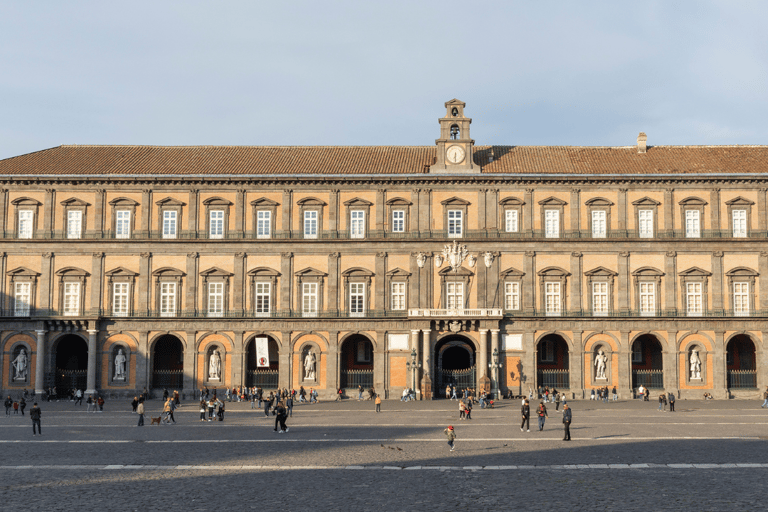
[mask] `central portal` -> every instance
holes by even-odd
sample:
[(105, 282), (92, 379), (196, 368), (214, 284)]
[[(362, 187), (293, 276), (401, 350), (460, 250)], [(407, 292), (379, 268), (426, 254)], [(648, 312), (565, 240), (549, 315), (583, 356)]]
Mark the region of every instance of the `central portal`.
[(436, 344), (434, 357), (436, 384), (434, 392), (435, 396), (450, 397), (446, 395), (446, 387), (450, 385), (457, 389), (457, 397), (465, 389), (470, 388), (474, 389), (476, 381), (475, 348), (471, 341), (460, 335), (446, 336)]

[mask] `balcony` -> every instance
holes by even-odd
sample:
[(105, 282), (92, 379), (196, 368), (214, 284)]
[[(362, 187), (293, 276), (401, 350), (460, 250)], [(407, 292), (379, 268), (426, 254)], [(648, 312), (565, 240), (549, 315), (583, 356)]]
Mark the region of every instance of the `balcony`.
[(492, 318), (499, 319), (503, 317), (503, 310), (499, 308), (463, 309), (408, 309), (408, 318)]

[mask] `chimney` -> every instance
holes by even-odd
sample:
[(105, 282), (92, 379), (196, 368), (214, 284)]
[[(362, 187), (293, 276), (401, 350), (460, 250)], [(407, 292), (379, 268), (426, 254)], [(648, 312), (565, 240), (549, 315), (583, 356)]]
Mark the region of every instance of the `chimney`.
[(637, 139), (637, 146), (638, 154), (641, 154), (646, 153), (647, 143), (647, 137), (645, 133), (644, 132), (640, 132)]

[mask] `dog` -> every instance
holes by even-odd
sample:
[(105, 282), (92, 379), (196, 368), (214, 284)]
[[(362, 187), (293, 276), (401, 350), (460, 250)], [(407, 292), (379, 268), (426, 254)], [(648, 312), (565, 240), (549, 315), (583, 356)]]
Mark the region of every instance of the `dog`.
[(150, 418), (151, 420), (151, 425), (157, 424), (160, 425), (161, 423), (162, 416), (160, 417), (154, 418)]

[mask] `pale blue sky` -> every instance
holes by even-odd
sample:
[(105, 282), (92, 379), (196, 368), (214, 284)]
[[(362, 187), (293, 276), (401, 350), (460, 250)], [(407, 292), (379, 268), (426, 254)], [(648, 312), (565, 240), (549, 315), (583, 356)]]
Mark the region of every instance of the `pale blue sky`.
[(639, 131), (647, 131), (649, 144), (768, 144), (768, 30), (768, 1), (583, 2), (391, 1), (201, 2), (197, 1), (109, 2), (20, 2), (4, 0), (0, 2), (0, 159), (63, 144), (256, 145), (432, 145), (438, 134), (437, 118), (444, 114), (443, 102), (456, 97), (466, 102), (476, 144), (547, 145), (632, 145)]

